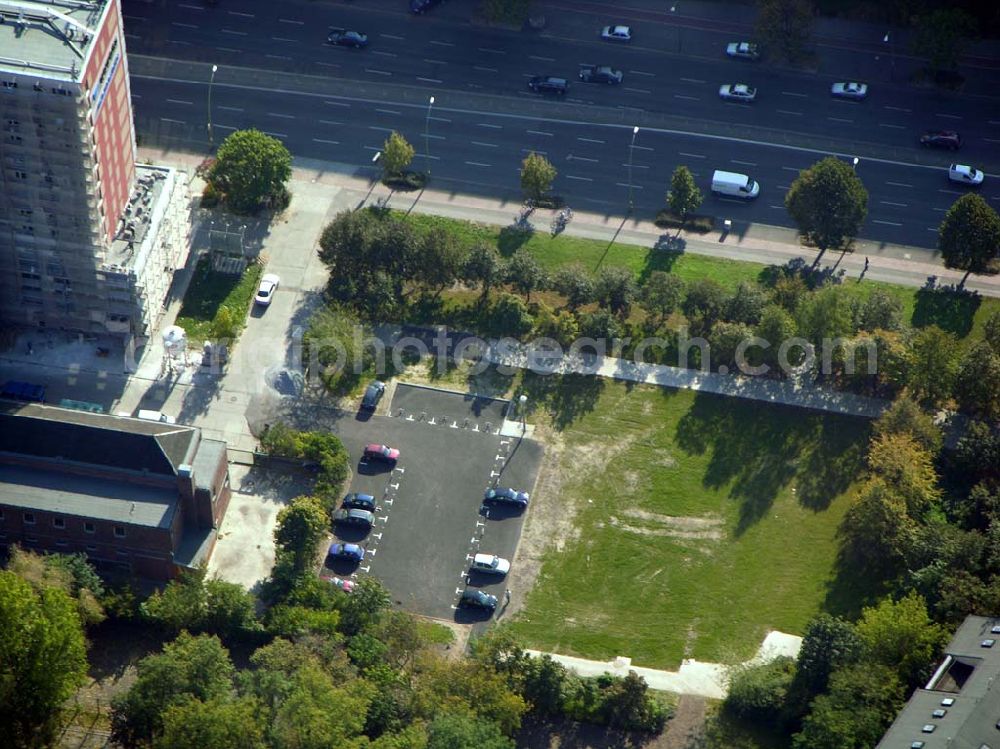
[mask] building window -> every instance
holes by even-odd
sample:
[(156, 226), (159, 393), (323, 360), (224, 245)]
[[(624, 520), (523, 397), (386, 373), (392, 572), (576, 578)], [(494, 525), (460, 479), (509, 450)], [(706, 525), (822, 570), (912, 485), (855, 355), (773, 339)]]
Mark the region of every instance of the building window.
[(23, 180), (27, 180), (28, 175), (25, 171), (15, 170), (14, 174), (16, 179)]
[(29, 525), (34, 525), (36, 521), (34, 513), (30, 512), (24, 512), (23, 516), (23, 520), (24, 524)]
[(22, 136), (15, 134), (10, 134), (8, 139), (10, 143), (17, 145), (22, 144)]
[(114, 536), (118, 538), (126, 538), (126, 530), (124, 526), (114, 526)]
[(84, 531), (89, 534), (95, 533), (95, 524), (89, 521), (85, 521), (84, 526)]
[(52, 522), (53, 527), (59, 529), (65, 529), (65, 522), (64, 518), (60, 517), (53, 517)]

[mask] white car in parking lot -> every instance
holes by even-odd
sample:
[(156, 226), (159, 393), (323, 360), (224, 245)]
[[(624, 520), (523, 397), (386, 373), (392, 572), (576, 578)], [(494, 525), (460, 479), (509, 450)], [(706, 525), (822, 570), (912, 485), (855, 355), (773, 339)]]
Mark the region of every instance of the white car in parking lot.
[(470, 566), (470, 571), (475, 572), (481, 572), (491, 574), (504, 575), (508, 573), (510, 569), (510, 561), (491, 554), (475, 554), (472, 562)]
[(984, 173), (976, 168), (966, 165), (953, 164), (949, 167), (948, 178), (952, 182), (970, 186), (978, 186), (982, 184), (984, 179)]
[(725, 84), (720, 87), (719, 92), (720, 97), (725, 100), (744, 102), (750, 102), (754, 101), (757, 93), (756, 89), (745, 84)]
[(850, 82), (840, 82), (832, 84), (831, 93), (834, 97), (847, 99), (858, 100), (864, 99), (867, 95), (868, 91), (868, 87), (866, 83)]

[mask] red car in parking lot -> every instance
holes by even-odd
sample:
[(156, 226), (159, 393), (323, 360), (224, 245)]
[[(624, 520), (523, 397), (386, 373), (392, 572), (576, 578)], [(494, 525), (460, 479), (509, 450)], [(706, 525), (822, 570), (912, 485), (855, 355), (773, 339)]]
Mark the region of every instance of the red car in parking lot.
[(395, 463), (399, 458), (401, 452), (397, 449), (391, 448), (385, 445), (372, 443), (367, 445), (364, 450), (363, 457), (366, 460), (379, 461), (389, 463)]

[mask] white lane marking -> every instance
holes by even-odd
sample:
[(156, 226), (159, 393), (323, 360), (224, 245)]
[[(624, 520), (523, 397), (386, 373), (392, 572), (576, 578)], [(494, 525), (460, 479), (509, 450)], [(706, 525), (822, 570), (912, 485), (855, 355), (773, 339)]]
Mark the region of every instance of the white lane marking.
[(485, 72), (490, 72), (494, 73), (499, 72), (497, 68), (488, 67), (482, 66), (474, 66), (474, 70)]
[(169, 103), (189, 105), (193, 105), (193, 102), (184, 100), (169, 99), (165, 100)]
[(782, 91), (781, 94), (783, 95), (803, 98), (807, 98), (806, 94), (796, 92)]
[(278, 138), (288, 138), (287, 134), (278, 132), (268, 131), (265, 130), (264, 133), (272, 136)]
[(941, 188), (940, 187), (937, 191), (945, 194), (954, 195), (960, 195), (964, 194), (964, 193), (952, 190), (945, 189)]
[(987, 138), (985, 138), (983, 139), (987, 142), (994, 143), (1000, 143), (1000, 140)]
[(912, 111), (911, 109), (886, 105), (883, 107), (888, 110), (902, 112), (907, 113), (911, 113)]
[(281, 37), (271, 37), (272, 40), (282, 42), (297, 43), (299, 40), (289, 38)]
[(133, 22), (147, 22), (148, 20), (147, 18), (127, 15), (123, 15), (123, 17), (126, 21)]
[(335, 121), (327, 120), (320, 119), (319, 121), (321, 124), (325, 124), (335, 126), (343, 125), (343, 123), (339, 121)]
[(555, 62), (555, 58), (545, 57), (543, 56), (529, 55), (529, 59), (545, 62)]
[(440, 84), (444, 82), (440, 79), (429, 78), (423, 77), (417, 77), (418, 81)]
[(567, 155), (567, 160), (576, 161), (582, 161), (592, 163), (599, 163), (598, 159), (586, 157), (576, 156), (572, 154)]
[(904, 129), (904, 126), (900, 125), (891, 124), (883, 123), (879, 123), (879, 127), (883, 127), (897, 129)]
[(233, 35), (244, 36), (248, 36), (247, 32), (232, 30), (223, 28), (220, 32)]
[(135, 94), (131, 94), (131, 98), (134, 99), (140, 99), (142, 98), (141, 95)]
[(640, 185), (634, 184), (630, 186), (628, 183), (616, 183), (615, 182), (616, 186), (625, 187), (632, 187), (632, 188), (640, 190), (644, 188)]
[(450, 123), (452, 122), (452, 120), (447, 118), (436, 116), (432, 116), (428, 118), (432, 121), (437, 121), (441, 122)]
[(448, 63), (447, 62), (434, 59), (423, 58), (423, 62), (430, 64), (436, 64), (445, 65)]
[(679, 152), (679, 155), (691, 158), (699, 158), (703, 159), (708, 157), (705, 155), (688, 153), (684, 152)]
[(902, 226), (902, 223), (886, 221), (882, 220), (873, 220), (873, 223), (885, 225), (893, 226), (897, 227)]
[(404, 39), (404, 37), (390, 34), (381, 33), (378, 35), (382, 38), (396, 40), (400, 40), (400, 41)]
[(221, 110), (231, 111), (238, 112), (243, 112), (244, 110), (243, 108), (233, 107), (221, 105), (217, 105), (217, 108)]
[(398, 56), (396, 53), (386, 52), (385, 51), (373, 50), (369, 54), (385, 57), (394, 58)]
[(177, 7), (186, 9), (191, 10), (203, 11), (205, 9), (201, 6), (191, 4), (179, 3), (178, 2)]
[(500, 147), (496, 144), (486, 142), (474, 141), (470, 141), (474, 145), (485, 147), (495, 148)]
[(324, 139), (316, 138), (311, 139), (316, 142), (333, 145), (338, 145), (341, 143), (338, 141), (328, 140)]
[(389, 109), (376, 108), (375, 111), (381, 113), (393, 115), (400, 115), (401, 113), (400, 111)]
[(441, 140), (445, 140), (446, 136), (427, 133), (426, 132), (424, 137), (425, 137), (429, 139)]
[(231, 10), (227, 12), (231, 15), (249, 18), (255, 18), (254, 14), (235, 11)]
[(827, 119), (831, 121), (852, 124), (853, 120), (849, 119), (833, 117), (827, 117)]
[(699, 101), (701, 97), (696, 97), (684, 95), (674, 94), (673, 97), (679, 99), (693, 101)]
[(179, 40), (167, 40), (169, 44), (172, 44), (186, 46), (191, 46), (191, 43), (187, 41)]
[(268, 112), (267, 115), (269, 116), (287, 119), (295, 119), (295, 116), (281, 113)]
[(240, 50), (231, 48), (223, 47), (215, 47), (218, 51), (234, 53), (239, 53), (242, 51)]
[(539, 149), (521, 148), (521, 152), (530, 153), (536, 153), (547, 157), (548, 152)]
[(886, 184), (899, 187), (907, 188), (911, 188), (914, 186), (910, 184), (891, 181), (887, 181)]
[(632, 146), (636, 150), (651, 151), (655, 150), (651, 147), (643, 146), (639, 145)]
[[(651, 168), (647, 165), (632, 164), (632, 169), (648, 169)], [(627, 167), (630, 165), (626, 162), (620, 164), (621, 167)], [(694, 176), (698, 176), (693, 170), (692, 173)]]
[(937, 212), (945, 213), (948, 209), (936, 207), (932, 207), (931, 210)]
[(333, 106), (337, 106), (346, 108), (350, 108), (350, 103), (341, 102), (335, 101), (330, 101), (328, 100), (323, 103)]
[(565, 175), (566, 180), (567, 179), (582, 181), (592, 182), (595, 181), (591, 178), (575, 176), (576, 175)]
[(128, 39), (141, 40), (142, 38), (140, 35), (131, 33), (125, 33), (124, 36)]
[(770, 205), (769, 204), (769, 208), (776, 209), (784, 209), (787, 207), (783, 205), (772, 205), (774, 204)]
[(996, 121), (990, 120), (989, 122), (988, 120), (988, 124), (993, 125), (1000, 125), (1000, 121)]
[(886, 201), (878, 201), (883, 205), (890, 205), (890, 206), (906, 208), (909, 205), (905, 204), (896, 202)]
[(390, 72), (373, 69), (365, 68), (365, 72), (376, 74), (389, 76), (393, 74)]
[(490, 54), (505, 55), (508, 53), (504, 50), (500, 50), (489, 48), (485, 48), (479, 47), (478, 51)]
[(282, 23), (297, 25), (304, 25), (305, 22), (299, 20), (279, 18), (279, 22)]
[(742, 161), (734, 159), (730, 161), (735, 164), (750, 166), (754, 167), (757, 166), (757, 163), (753, 162)]
[(926, 227), (926, 230), (931, 231), (937, 233), (940, 231), (939, 227)]
[(454, 43), (438, 41), (430, 41), (431, 45), (447, 47), (454, 47), (455, 45)]
[(784, 190), (786, 191), (790, 189), (790, 185), (779, 185), (777, 186), (779, 190)]
[(694, 84), (702, 84), (706, 83), (706, 81), (698, 79), (686, 78), (682, 77), (678, 80)]
[(199, 28), (198, 25), (179, 22), (172, 22), (170, 25), (184, 28), (195, 29)]
[(628, 73), (635, 75), (651, 77), (655, 77), (654, 73), (647, 72), (634, 70), (629, 70)]
[(553, 133), (546, 132), (542, 131), (532, 130), (527, 130), (527, 133), (535, 135), (539, 135), (544, 136), (553, 137)]
[(779, 112), (778, 113), (787, 115), (796, 116), (801, 116), (803, 113), (794, 111), (786, 110), (779, 110), (781, 109), (775, 111)]
[(648, 95), (652, 93), (650, 90), (636, 88), (628, 87), (624, 87), (625, 91)]
[(162, 120), (160, 121), (178, 124), (187, 124), (185, 123), (187, 122), (174, 119), (166, 118), (162, 117), (158, 119)]
[(964, 117), (948, 114), (940, 113), (936, 113), (935, 116), (943, 118), (958, 120), (964, 119), (962, 118)]
[(480, 127), (494, 129), (502, 129), (501, 125), (490, 123), (477, 123), (477, 126)]
[(604, 144), (607, 142), (603, 140), (589, 138), (577, 137), (576, 140), (583, 142), (595, 143), (600, 144)]
[(393, 128), (388, 128), (377, 126), (368, 126), (368, 129), (384, 132), (394, 132)]
[(782, 169), (787, 171), (791, 171), (797, 173), (798, 173), (802, 170), (800, 168), (783, 166)]
[(265, 57), (272, 59), (291, 60), (292, 58), (290, 56), (270, 54), (266, 54)]
[(370, 146), (365, 146), (363, 147), (365, 150), (378, 151), (380, 152), (384, 149), (380, 146), (376, 147)]
[(467, 161), (463, 162), (467, 165), (477, 166), (482, 167), (489, 167), (492, 165), (486, 163), (469, 161)]

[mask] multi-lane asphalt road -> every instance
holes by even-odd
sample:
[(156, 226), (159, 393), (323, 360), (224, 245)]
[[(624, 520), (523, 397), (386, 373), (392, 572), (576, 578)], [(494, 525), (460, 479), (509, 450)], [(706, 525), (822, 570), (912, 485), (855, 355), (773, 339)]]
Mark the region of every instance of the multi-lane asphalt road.
[[(518, 162), (529, 149), (544, 152), (560, 171), (557, 189), (574, 204), (618, 214), (624, 211), (630, 183), (638, 210), (651, 212), (661, 206), (671, 170), (678, 163), (688, 164), (707, 193), (712, 170), (720, 168), (752, 174), (763, 186), (761, 197), (753, 204), (733, 202), (709, 210), (738, 220), (789, 225), (782, 198), (797, 172), (827, 153), (861, 158), (858, 169), (872, 197), (864, 236), (880, 241), (933, 247), (941, 215), (961, 192), (947, 182), (946, 169), (952, 155), (921, 151), (915, 141), (924, 128), (960, 129), (966, 144), (955, 158), (988, 170), (983, 196), (1000, 209), (1000, 187), (992, 178), (1000, 166), (1000, 99), (937, 93), (870, 78), (871, 94), (863, 103), (834, 100), (828, 93), (833, 81), (868, 77), (872, 56), (851, 49), (830, 52), (844, 66), (839, 75), (807, 74), (726, 59), (721, 50), (734, 34), (631, 20), (636, 38), (630, 46), (600, 42), (596, 30), (611, 19), (582, 12), (555, 16), (543, 35), (471, 26), (459, 3), (445, 4), (426, 17), (409, 17), (403, 1), (374, 0), (366, 8), (290, 0), (278, 7), (254, 0), (207, 8), (198, 1), (167, 4), (126, 0), (124, 8), (138, 127), (160, 140), (204, 144), (210, 64), (220, 65), (212, 93), (212, 125), (219, 138), (236, 128), (255, 126), (281, 137), (296, 155), (354, 164), (367, 164), (392, 129), (406, 134), (437, 181), (453, 180), (467, 190), (492, 193), (516, 191)], [(570, 77), (570, 91), (564, 102), (551, 102), (528, 92), (524, 82), (535, 73)], [(626, 72), (622, 86), (587, 85), (574, 80), (579, 63), (611, 64)], [(323, 45), (330, 24), (368, 32), (371, 46), (361, 51)], [(718, 85), (727, 82), (747, 82), (759, 87), (759, 100), (750, 106), (719, 101)], [(144, 65), (143, 57), (173, 59), (187, 63), (171, 68)], [(629, 158), (633, 125), (641, 126), (634, 150)]]

